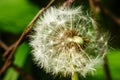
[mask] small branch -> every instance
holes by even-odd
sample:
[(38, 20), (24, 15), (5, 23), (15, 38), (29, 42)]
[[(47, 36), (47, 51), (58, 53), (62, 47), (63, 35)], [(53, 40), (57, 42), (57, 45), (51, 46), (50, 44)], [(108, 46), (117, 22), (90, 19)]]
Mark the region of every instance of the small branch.
[(65, 8), (65, 6), (69, 6), (76, 0), (66, 0), (63, 5)]
[[(96, 20), (95, 16), (96, 10), (95, 11), (96, 7), (101, 9), (99, 10), (104, 10), (105, 13), (105, 9), (101, 6), (100, 5), (100, 3), (99, 6), (99, 7), (95, 5), (98, 4), (98, 1), (100, 0), (89, 0), (89, 4), (91, 9), (93, 19)], [(106, 80), (111, 80), (111, 77), (109, 68), (107, 59), (107, 55), (106, 57), (105, 55), (103, 61), (104, 59), (104, 65), (103, 65), (106, 78)], [(95, 22), (95, 27), (97, 34), (97, 38), (99, 39), (100, 38), (100, 34), (99, 29), (96, 24)], [(103, 56), (104, 50), (104, 49), (102, 49), (101, 53)]]
[(1, 47), (5, 50), (9, 49), (8, 48), (8, 47), (1, 39), (0, 41), (0, 47)]
[(9, 57), (10, 50), (11, 52), (14, 46), (16, 44), (14, 43), (9, 47), (8, 48), (4, 53), (2, 57), (3, 59), (4, 62), (7, 58), (8, 55)]
[(23, 39), (25, 36), (25, 34), (26, 36), (29, 31), (30, 31), (34, 24), (42, 13), (47, 9), (51, 6), (50, 5), (56, 0), (51, 0), (51, 1), (46, 7), (39, 11), (35, 17), (33, 19), (28, 25), (27, 27), (22, 34), (16, 43), (12, 51), (10, 57), (9, 55), (9, 59), (12, 57), (17, 47)]
[[(107, 55), (105, 55), (103, 59), (103, 65), (105, 76), (106, 80), (112, 80), (109, 67), (108, 62)], [(104, 52), (104, 47), (101, 51), (102, 55)]]
[(3, 61), (5, 61), (4, 65), (3, 66), (0, 70), (0, 75), (5, 72), (7, 68), (11, 65), (12, 61), (13, 58), (9, 59), (11, 60), (6, 60), (8, 55), (9, 55), (10, 51), (13, 49), (14, 45), (13, 43), (9, 48), (8, 46), (8, 48), (4, 53), (2, 57)]
[(104, 71), (106, 75), (106, 80), (112, 80), (110, 73), (109, 67), (108, 64), (108, 60), (106, 55), (104, 58), (104, 66), (103, 64), (104, 68)]
[(97, 35), (97, 38), (95, 39), (99, 39), (100, 38), (100, 34), (99, 29), (97, 25), (95, 15), (96, 13), (95, 8), (96, 8), (94, 4), (94, 1), (93, 0), (89, 0), (90, 9), (91, 11), (92, 17), (94, 21), (94, 27), (96, 31)]
[(93, 0), (89, 0), (89, 5), (91, 10), (92, 16), (93, 17), (94, 17), (95, 7)]
[(24, 70), (23, 70), (16, 65), (14, 64), (13, 63), (11, 67), (15, 68), (13, 69), (15, 70), (26, 80), (34, 80), (32, 76), (24, 72)]
[(114, 15), (108, 10), (105, 8), (103, 8), (104, 13), (111, 17), (114, 21), (114, 22), (120, 26), (120, 18), (119, 18)]
[[(33, 19), (28, 25), (27, 27), (22, 34), (15, 44), (13, 45), (12, 50), (4, 64), (1, 70), (0, 69), (0, 74), (1, 74), (6, 71), (7, 68), (11, 65), (13, 56), (15, 51), (16, 51), (16, 50), (18, 46), (21, 42), (31, 29), (33, 26), (35, 22), (36, 22), (40, 15), (42, 15), (43, 12), (48, 9), (55, 0), (51, 0), (45, 8), (41, 9)], [(10, 48), (10, 50), (11, 50), (11, 49)], [(9, 51), (8, 50), (8, 52), (9, 52)], [(7, 53), (7, 52), (6, 51), (6, 53)], [(9, 63), (9, 64), (8, 65), (8, 63)]]
[(107, 8), (103, 7), (102, 3), (101, 5), (99, 0), (94, 0), (94, 1), (96, 5), (97, 6), (99, 6), (97, 7), (107, 15), (110, 16), (111, 20), (112, 18), (114, 22), (120, 26), (120, 18), (116, 17), (112, 12), (110, 12)]
[(2, 75), (11, 64), (12, 62), (12, 60), (7, 61), (9, 60), (7, 60), (4, 64), (4, 65), (0, 70), (0, 75)]

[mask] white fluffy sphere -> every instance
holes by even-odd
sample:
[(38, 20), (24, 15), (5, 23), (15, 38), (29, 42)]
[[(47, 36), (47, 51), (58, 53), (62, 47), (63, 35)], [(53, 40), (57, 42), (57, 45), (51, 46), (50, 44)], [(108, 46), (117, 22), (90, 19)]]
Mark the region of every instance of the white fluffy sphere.
[[(33, 48), (32, 53), (34, 57), (34, 60), (38, 65), (39, 66), (45, 69), (46, 72), (52, 72), (53, 74), (57, 74), (59, 73), (65, 75), (63, 76), (70, 75), (75, 72), (77, 72), (83, 76), (85, 76), (88, 72), (92, 72), (96, 69), (93, 67), (99, 63), (102, 57), (100, 56), (101, 52), (100, 54), (102, 48), (106, 49), (107, 45), (105, 44), (107, 43), (104, 39), (100, 39), (104, 37), (102, 35), (98, 41), (96, 38), (96, 32), (94, 28), (94, 23), (92, 19), (89, 14), (84, 12), (81, 7), (75, 8), (64, 8), (60, 7), (60, 8), (51, 7), (43, 14), (37, 22), (35, 27), (34, 30), (35, 32), (32, 36), (31, 34), (31, 39), (30, 44), (32, 47)], [(102, 47), (100, 44), (102, 41)]]

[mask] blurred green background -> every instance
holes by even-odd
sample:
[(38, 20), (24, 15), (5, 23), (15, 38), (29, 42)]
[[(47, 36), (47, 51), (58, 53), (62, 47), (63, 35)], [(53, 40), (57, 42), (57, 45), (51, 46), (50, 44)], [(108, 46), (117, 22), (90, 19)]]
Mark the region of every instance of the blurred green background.
[[(51, 0), (0, 0), (0, 40), (4, 41), (4, 42), (9, 46), (17, 40), (28, 24), (33, 18), (41, 8), (48, 4), (48, 2)], [(98, 22), (103, 29), (110, 31), (111, 37), (109, 43), (110, 47), (111, 47), (115, 50), (109, 50), (108, 54), (107, 54), (109, 66), (111, 74), (112, 80), (120, 80), (120, 49), (119, 51), (120, 45), (120, 25), (118, 25), (107, 15), (106, 15), (102, 12), (101, 12), (98, 17)], [(46, 74), (44, 70), (37, 67), (33, 61), (32, 58), (30, 50), (31, 52), (31, 50), (28, 44), (29, 41), (28, 40), (27, 35), (26, 37), (22, 43), (20, 44), (15, 53), (14, 63), (13, 61), (13, 63), (18, 66), (26, 72), (26, 73), (31, 75), (34, 79), (35, 80), (70, 80), (69, 76), (67, 79), (59, 76), (54, 76), (50, 74)], [(120, 17), (120, 4), (118, 0), (101, 0), (101, 3), (106, 7), (114, 14), (118, 17)], [(11, 67), (1, 76), (0, 75), (0, 80), (25, 80), (25, 78), (23, 77)], [(89, 75), (83, 80), (105, 80), (105, 76), (102, 65), (101, 67), (98, 68), (95, 73), (94, 76), (89, 76)], [(76, 0), (78, 1), (77, 5), (84, 5), (88, 7), (88, 0)], [(4, 62), (2, 60), (2, 55), (4, 52), (4, 51), (1, 47), (0, 50), (0, 68), (1, 68)], [(60, 4), (60, 3), (65, 0), (55, 0), (57, 1), (53, 4)]]

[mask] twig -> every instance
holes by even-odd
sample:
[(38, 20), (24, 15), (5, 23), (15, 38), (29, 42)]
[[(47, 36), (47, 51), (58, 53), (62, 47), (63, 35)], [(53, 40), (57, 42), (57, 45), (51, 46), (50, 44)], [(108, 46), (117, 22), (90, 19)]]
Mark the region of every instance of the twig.
[[(112, 80), (109, 67), (108, 62), (107, 55), (105, 55), (103, 59), (103, 65), (105, 76), (106, 80)], [(104, 49), (103, 47), (101, 50), (102, 55), (103, 54), (105, 50)], [(102, 43), (101, 42), (101, 44), (102, 44)]]
[[(23, 39), (28, 33), (31, 29), (34, 24), (41, 14), (47, 9), (48, 9), (55, 0), (51, 0), (45, 8), (41, 9), (33, 19), (28, 25), (26, 29), (24, 31), (20, 37), (14, 45), (12, 50), (10, 54), (4, 64), (1, 70), (0, 69), (0, 73), (1, 75), (4, 71), (5, 73), (5, 70), (9, 67), (12, 62), (12, 60), (14, 53), (16, 50), (16, 49)], [(9, 62), (9, 66), (8, 64)]]
[(66, 0), (63, 5), (65, 8), (65, 6), (69, 6), (76, 0)]
[(94, 17), (95, 7), (93, 0), (89, 0), (89, 5), (91, 10), (92, 16), (93, 17)]
[(111, 17), (114, 21), (114, 22), (120, 26), (120, 18), (119, 18), (114, 15), (113, 16), (113, 12), (112, 14), (108, 9), (104, 8), (103, 9), (104, 13)]
[(25, 80), (34, 80), (33, 77), (25, 72), (23, 72), (25, 71), (21, 69), (21, 68), (14, 64), (13, 64), (10, 66), (14, 68), (14, 70), (15, 70), (23, 77), (24, 77)]
[(94, 0), (94, 4), (95, 2), (96, 6), (99, 6), (97, 7), (107, 15), (110, 16), (111, 20), (112, 18), (114, 22), (120, 26), (120, 18), (116, 17), (112, 12), (110, 12), (107, 8), (103, 7), (102, 3), (101, 5), (99, 0)]
[(94, 21), (94, 27), (96, 31), (97, 35), (97, 38), (95, 39), (99, 39), (100, 35), (99, 29), (96, 22), (95, 13), (96, 13), (95, 10), (96, 6), (95, 8), (94, 1), (93, 0), (89, 0), (90, 9), (91, 11), (92, 17)]
[(8, 46), (8, 48), (4, 53), (2, 56), (4, 62), (7, 58), (7, 56), (8, 56), (10, 52), (13, 48), (15, 44), (14, 42), (9, 48)]
[(1, 68), (3, 69), (0, 69), (0, 75), (2, 75), (11, 64), (12, 62), (12, 60), (7, 61), (9, 60), (7, 60), (4, 64), (5, 65)]
[(47, 9), (51, 6), (50, 5), (56, 0), (51, 0), (51, 1), (46, 7), (39, 11), (35, 17), (33, 19), (28, 25), (27, 27), (22, 34), (16, 43), (13, 49), (9, 58), (11, 58), (13, 55), (17, 47), (25, 36), (25, 34), (26, 36), (29, 31), (30, 31), (34, 24), (42, 13)]
[(1, 47), (5, 50), (9, 49), (8, 48), (8, 47), (1, 39), (0, 41), (0, 47)]
[[(104, 59), (104, 65), (103, 65), (106, 78), (106, 80), (111, 80), (111, 77), (109, 68), (107, 59), (107, 55), (106, 57), (105, 55), (103, 61)], [(89, 1), (89, 3), (91, 8), (92, 16), (94, 19), (95, 21), (95, 16), (96, 10), (95, 12), (96, 6), (96, 0), (90, 0)], [(97, 26), (95, 27), (98, 35), (97, 34), (98, 39), (100, 35), (98, 27)], [(104, 53), (104, 49), (102, 49), (101, 53), (103, 54)], [(100, 0), (97, 0), (98, 1)], [(97, 6), (97, 8), (98, 8), (98, 7)]]
[(106, 75), (106, 80), (112, 80), (110, 73), (109, 67), (108, 64), (108, 60), (106, 55), (104, 58), (104, 66), (103, 64), (104, 68), (104, 71)]

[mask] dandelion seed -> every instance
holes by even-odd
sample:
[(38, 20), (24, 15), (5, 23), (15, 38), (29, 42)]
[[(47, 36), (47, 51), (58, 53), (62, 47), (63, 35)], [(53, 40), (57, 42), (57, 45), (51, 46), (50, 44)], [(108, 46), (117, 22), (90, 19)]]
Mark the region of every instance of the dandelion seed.
[[(68, 75), (72, 75), (72, 73), (76, 72), (82, 75), (82, 76), (86, 76), (87, 73), (93, 73), (95, 70), (95, 65), (98, 65), (102, 58), (102, 56), (100, 56), (100, 51), (103, 46), (106, 50), (107, 45), (107, 41), (101, 36), (99, 40), (96, 40), (96, 32), (94, 28), (94, 23), (89, 14), (84, 12), (83, 11), (81, 7), (75, 8), (58, 8), (52, 7), (47, 10), (37, 23), (37, 24), (34, 30), (36, 30), (35, 31), (34, 35), (31, 36), (31, 40), (30, 45), (32, 46), (33, 50), (32, 50), (34, 58), (34, 60), (38, 65), (39, 66), (45, 69), (46, 72), (51, 72), (56, 75), (57, 74), (59, 73), (63, 75), (64, 76)], [(100, 42), (102, 42), (102, 44), (100, 47)]]

